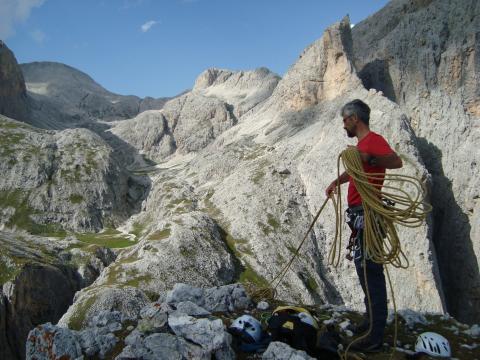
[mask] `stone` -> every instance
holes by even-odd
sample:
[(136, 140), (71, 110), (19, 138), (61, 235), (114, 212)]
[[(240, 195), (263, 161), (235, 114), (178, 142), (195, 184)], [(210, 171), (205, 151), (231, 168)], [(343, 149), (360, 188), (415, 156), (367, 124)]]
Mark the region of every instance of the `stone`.
[(297, 350), (293, 349), (287, 344), (280, 342), (275, 341), (270, 343), (266, 351), (263, 353), (262, 358), (264, 360), (313, 360), (314, 358), (309, 356), (305, 351)]
[(171, 334), (165, 333), (157, 333), (149, 336), (134, 345), (129, 345), (123, 349), (122, 353), (115, 358), (117, 360), (128, 360), (133, 358), (138, 359), (150, 360), (191, 359), (211, 359), (212, 354), (200, 347), (190, 343), (181, 338)]
[(268, 310), (270, 306), (268, 302), (264, 301), (260, 301), (257, 305), (257, 309), (261, 311), (263, 311)]
[(89, 328), (78, 333), (77, 337), (80, 343), (83, 352), (88, 356), (97, 356), (104, 359), (107, 354), (114, 348), (118, 341), (118, 340), (108, 327), (102, 328)]
[(91, 327), (96, 327), (100, 328), (103, 327), (107, 327), (111, 332), (116, 331), (122, 329), (122, 312), (117, 311), (102, 310), (90, 320), (89, 325)]
[(138, 321), (137, 329), (141, 332), (149, 334), (155, 332), (160, 332), (165, 330), (167, 323), (168, 317), (167, 313), (157, 313), (151, 317), (142, 319)]
[[(137, 288), (153, 296), (165, 293), (177, 283), (188, 283), (196, 286), (209, 287), (233, 283), (236, 275), (236, 263), (223, 238), (222, 228), (206, 213), (199, 211), (195, 211), (195, 202), (190, 203), (186, 197), (180, 196), (178, 201), (173, 199), (178, 196), (171, 191), (168, 201), (165, 197), (156, 204), (156, 211), (160, 212), (167, 211), (170, 215), (157, 215), (168, 220), (169, 226), (164, 230), (161, 225), (160, 230), (151, 229), (144, 235), (144, 239), (125, 256), (125, 261), (121, 258), (113, 265), (107, 268), (95, 282), (95, 286), (103, 286), (113, 282), (119, 285), (127, 286), (133, 282), (138, 283)], [(180, 208), (172, 219), (171, 206), (176, 203)], [(168, 206), (160, 205), (166, 200)], [(151, 194), (153, 200), (157, 194)], [(148, 214), (144, 211), (142, 216)], [(161, 237), (166, 237), (164, 242)]]
[(211, 314), (210, 312), (190, 301), (184, 301), (176, 304), (176, 310), (181, 313), (191, 316), (197, 317), (202, 316), (207, 316)]
[(55, 326), (50, 323), (45, 323), (47, 324), (36, 326), (28, 335), (26, 345), (26, 360), (40, 360), (63, 359), (61, 358), (76, 359), (82, 356), (81, 347), (74, 333), (67, 329)]
[(140, 317), (143, 318), (151, 318), (157, 315), (158, 314), (167, 313), (167, 314), (175, 310), (169, 304), (165, 302), (153, 302), (155, 303), (150, 303), (148, 304), (140, 310)]
[(149, 301), (145, 294), (136, 288), (131, 287), (121, 288), (107, 287), (105, 288), (86, 288), (77, 293), (73, 304), (58, 322), (59, 326), (68, 327), (75, 330), (79, 330), (85, 328), (94, 318), (100, 311), (106, 310), (107, 312), (114, 311), (113, 315), (107, 315), (117, 317), (120, 312), (122, 321), (127, 319), (136, 320), (139, 316), (140, 310), (147, 305)]
[(166, 302), (169, 304), (174, 304), (182, 302), (189, 301), (199, 306), (203, 306), (205, 302), (204, 294), (204, 290), (190, 285), (181, 283), (176, 283), (172, 290), (167, 293)]
[(224, 285), (217, 288), (213, 288), (205, 289), (205, 303), (204, 307), (209, 311), (214, 312), (240, 311), (245, 309), (252, 305), (251, 301), (247, 294), (243, 285), (237, 283), (237, 284)]
[(210, 352), (230, 353), (231, 335), (225, 331), (225, 327), (221, 319), (210, 320), (202, 318), (201, 320), (187, 315), (179, 314), (173, 314), (168, 318), (168, 323), (173, 332), (178, 336), (180, 336), (194, 343), (199, 345), (204, 349)]

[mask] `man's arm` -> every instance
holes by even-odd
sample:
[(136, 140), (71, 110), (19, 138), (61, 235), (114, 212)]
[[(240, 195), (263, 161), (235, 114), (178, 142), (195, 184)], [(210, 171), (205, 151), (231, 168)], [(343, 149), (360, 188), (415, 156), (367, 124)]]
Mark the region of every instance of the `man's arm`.
[(330, 196), (331, 193), (334, 192), (337, 184), (337, 181), (341, 184), (347, 183), (349, 180), (349, 175), (345, 172), (343, 172), (338, 178), (333, 181), (332, 182), (327, 188), (325, 192), (325, 193), (327, 197)]
[(363, 162), (375, 166), (388, 169), (394, 169), (401, 168), (403, 165), (401, 158), (394, 152), (387, 155), (382, 155), (374, 156), (366, 153), (360, 152), (360, 156)]

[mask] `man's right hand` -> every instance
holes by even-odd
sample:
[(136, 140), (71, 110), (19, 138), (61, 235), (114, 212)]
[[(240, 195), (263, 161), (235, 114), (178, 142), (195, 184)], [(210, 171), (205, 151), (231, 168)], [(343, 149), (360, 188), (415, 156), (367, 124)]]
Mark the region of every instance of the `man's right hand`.
[(334, 181), (328, 186), (325, 192), (326, 196), (329, 197), (336, 193), (336, 181)]

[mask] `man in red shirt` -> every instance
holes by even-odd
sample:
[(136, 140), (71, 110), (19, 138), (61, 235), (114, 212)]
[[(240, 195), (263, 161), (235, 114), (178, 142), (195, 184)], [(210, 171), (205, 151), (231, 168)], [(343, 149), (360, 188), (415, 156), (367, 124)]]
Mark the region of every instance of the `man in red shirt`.
[[(358, 141), (357, 145), (363, 164), (364, 171), (368, 173), (381, 173), (385, 174), (385, 170), (399, 168), (403, 166), (401, 159), (390, 147), (384, 138), (370, 130), (369, 126), (370, 108), (363, 101), (356, 99), (344, 105), (341, 112), (345, 129), (348, 137), (356, 137)], [(387, 296), (383, 265), (374, 262), (367, 258), (365, 260), (368, 289), (371, 298), (372, 318), (372, 331), (366, 339), (351, 346), (352, 350), (370, 352), (379, 351), (382, 347), (387, 315)], [(363, 267), (364, 261), (362, 252), (363, 246), (363, 216), (362, 199), (357, 190), (354, 182), (347, 173), (343, 172), (340, 176), (329, 185), (326, 190), (326, 195), (330, 196), (335, 189), (338, 180), (341, 184), (349, 182), (347, 200), (348, 204), (347, 215), (347, 220), (356, 232), (354, 248), (354, 261), (356, 270), (364, 295), (364, 301), (366, 309), (364, 320), (361, 324), (352, 328), (357, 335), (366, 332), (369, 328), (369, 308)], [(383, 184), (383, 179), (368, 180), (380, 188)]]

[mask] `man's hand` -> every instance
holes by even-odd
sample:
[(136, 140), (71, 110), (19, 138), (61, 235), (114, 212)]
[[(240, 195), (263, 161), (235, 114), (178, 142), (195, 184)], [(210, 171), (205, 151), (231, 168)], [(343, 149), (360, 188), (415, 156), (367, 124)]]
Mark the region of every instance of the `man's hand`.
[(326, 196), (329, 197), (336, 193), (336, 181), (334, 181), (328, 186), (325, 192)]

